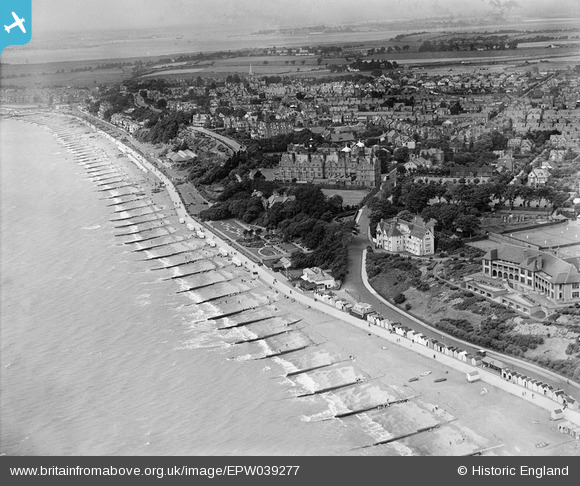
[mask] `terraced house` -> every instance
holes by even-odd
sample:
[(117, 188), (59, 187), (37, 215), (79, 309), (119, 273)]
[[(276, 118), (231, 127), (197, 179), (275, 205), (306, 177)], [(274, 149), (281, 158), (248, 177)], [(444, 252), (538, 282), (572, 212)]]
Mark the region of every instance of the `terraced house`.
[(552, 254), (538, 250), (510, 245), (503, 245), (498, 248), (489, 250), (483, 258), (482, 265), (482, 273), (493, 279), (506, 281), (509, 287), (525, 295), (538, 294), (549, 299), (557, 304), (565, 304), (580, 302), (580, 258), (561, 259)]

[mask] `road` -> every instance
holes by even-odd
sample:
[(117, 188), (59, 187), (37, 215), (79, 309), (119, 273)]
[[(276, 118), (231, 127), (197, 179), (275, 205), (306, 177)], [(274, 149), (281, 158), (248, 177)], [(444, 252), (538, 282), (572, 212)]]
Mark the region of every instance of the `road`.
[[(443, 333), (418, 319), (409, 317), (394, 306), (372, 292), (366, 287), (362, 277), (362, 266), (363, 252), (371, 242), (368, 240), (370, 211), (365, 205), (358, 223), (361, 232), (354, 237), (349, 252), (349, 258), (347, 278), (343, 285), (343, 289), (357, 300), (368, 303), (378, 312), (391, 321), (400, 323), (448, 345), (452, 345), (474, 354), (479, 348), (470, 344)], [(550, 371), (530, 363), (497, 353), (488, 351), (488, 356), (508, 364), (511, 369), (535, 379), (546, 382), (570, 395), (576, 397), (580, 396), (580, 385)], [(194, 214), (209, 206), (203, 205), (203, 198), (191, 184), (184, 184), (180, 191), (187, 207), (180, 208), (183, 214)], [(117, 127), (100, 119), (89, 115), (93, 122), (97, 122), (120, 139), (124, 137), (129, 139), (128, 135)], [(148, 158), (147, 146), (131, 138), (133, 145), (140, 150), (143, 155)], [(176, 200), (180, 197), (175, 194)]]
[[(378, 312), (391, 321), (400, 323), (422, 333), (426, 336), (467, 351), (475, 355), (476, 351), (480, 348), (446, 334), (417, 319), (413, 319), (397, 309), (394, 305), (376, 295), (368, 289), (363, 280), (362, 269), (363, 252), (371, 242), (368, 238), (369, 219), (370, 211), (366, 205), (359, 220), (360, 233), (354, 237), (349, 250), (349, 260), (347, 277), (342, 288), (355, 299), (369, 304)], [(505, 363), (513, 370), (538, 380), (547, 382), (558, 389), (562, 389), (566, 393), (578, 398), (580, 394), (580, 385), (550, 371), (533, 364), (492, 351), (488, 351), (487, 356)]]
[(236, 141), (232, 139), (216, 133), (210, 130), (200, 127), (188, 127), (192, 130), (201, 133), (218, 140), (233, 150), (234, 152), (245, 151), (246, 147), (240, 144)]

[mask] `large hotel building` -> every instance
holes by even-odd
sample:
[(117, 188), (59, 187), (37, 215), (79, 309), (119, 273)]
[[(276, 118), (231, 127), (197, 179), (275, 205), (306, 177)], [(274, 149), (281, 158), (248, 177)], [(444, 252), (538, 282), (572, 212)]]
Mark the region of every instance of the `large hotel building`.
[(277, 174), (277, 178), (284, 181), (289, 181), (332, 184), (373, 188), (380, 186), (380, 162), (376, 154), (377, 147), (367, 147), (360, 142), (351, 147), (347, 146), (341, 149), (333, 148), (321, 148), (314, 150), (303, 145), (290, 145), (287, 152), (282, 155)]

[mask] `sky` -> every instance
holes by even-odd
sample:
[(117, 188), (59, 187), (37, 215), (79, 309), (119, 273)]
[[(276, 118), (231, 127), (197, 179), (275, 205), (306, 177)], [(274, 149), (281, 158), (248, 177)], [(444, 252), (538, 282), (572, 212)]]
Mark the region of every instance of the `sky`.
[(477, 15), (488, 16), (492, 11), (498, 13), (501, 5), (513, 6), (509, 10), (511, 14), (533, 17), (580, 17), (580, 1), (576, 0), (99, 0), (32, 0), (34, 31), (39, 32), (100, 30), (115, 29), (156, 29), (162, 27), (190, 28), (201, 27), (219, 27), (251, 31), (259, 29), (294, 26), (331, 25), (369, 21), (387, 21), (395, 19), (423, 18), (452, 15), (456, 17)]

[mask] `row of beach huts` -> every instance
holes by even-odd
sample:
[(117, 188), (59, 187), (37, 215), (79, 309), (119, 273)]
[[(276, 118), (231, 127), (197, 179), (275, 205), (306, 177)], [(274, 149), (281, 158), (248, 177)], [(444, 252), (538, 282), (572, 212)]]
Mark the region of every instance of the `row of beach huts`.
[[(486, 356), (486, 351), (482, 350), (478, 351), (474, 354), (454, 346), (442, 343), (436, 339), (428, 337), (419, 332), (397, 322), (393, 322), (374, 311), (371, 305), (364, 303), (351, 304), (337, 297), (331, 292), (318, 291), (314, 293), (315, 300), (321, 301), (338, 309), (365, 320), (372, 324), (386, 329), (413, 342), (473, 366), (483, 368), (498, 373), (504, 380), (518, 385), (534, 393), (548, 398), (561, 405), (561, 408), (568, 408), (572, 410), (580, 410), (580, 405), (577, 400), (567, 394), (563, 391), (545, 383), (509, 369), (503, 362)], [(471, 382), (479, 380), (479, 374), (475, 371), (467, 374), (467, 380)], [(557, 414), (552, 414), (553, 420), (558, 420)]]

